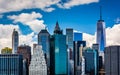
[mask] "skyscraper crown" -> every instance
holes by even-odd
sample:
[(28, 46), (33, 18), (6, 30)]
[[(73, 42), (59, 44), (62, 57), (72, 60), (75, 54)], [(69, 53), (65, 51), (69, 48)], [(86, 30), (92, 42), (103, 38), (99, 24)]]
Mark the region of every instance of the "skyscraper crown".
[(57, 20), (56, 25), (54, 30), (54, 34), (62, 34), (62, 31), (59, 26), (59, 25)]

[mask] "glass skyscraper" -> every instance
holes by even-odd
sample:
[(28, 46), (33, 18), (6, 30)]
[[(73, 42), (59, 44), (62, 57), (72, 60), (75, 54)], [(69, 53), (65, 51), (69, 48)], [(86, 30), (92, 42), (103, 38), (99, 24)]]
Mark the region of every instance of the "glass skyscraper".
[(23, 75), (23, 60), (22, 55), (14, 54), (0, 54), (0, 75)]
[(79, 32), (74, 32), (74, 41), (82, 41), (83, 39), (83, 34)]
[(19, 44), (19, 37), (18, 33), (14, 28), (12, 35), (12, 53), (15, 54), (17, 53), (17, 48)]
[(67, 75), (67, 50), (66, 41), (66, 37), (67, 36), (63, 35), (62, 30), (60, 30), (60, 28), (58, 24), (58, 23), (57, 21), (56, 26), (54, 31), (54, 35), (52, 37), (51, 35), (50, 42), (50, 52), (51, 58), (50, 56), (51, 62), (50, 60), (51, 69), (50, 67), (51, 72), (50, 70), (50, 75)]
[(42, 47), (42, 49), (44, 53), (47, 64), (47, 65), (49, 69), (50, 63), (50, 55), (49, 46), (50, 36), (49, 32), (45, 29), (43, 29), (39, 32), (38, 37), (38, 45), (41, 45)]
[(98, 50), (94, 50), (90, 48), (87, 48), (83, 50), (83, 55), (85, 59), (85, 74), (88, 75), (98, 75)]
[(99, 44), (99, 51), (103, 51), (106, 45), (106, 36), (105, 27), (105, 23), (103, 19), (102, 21), (101, 7), (100, 10), (100, 20), (98, 20), (97, 25), (97, 44)]

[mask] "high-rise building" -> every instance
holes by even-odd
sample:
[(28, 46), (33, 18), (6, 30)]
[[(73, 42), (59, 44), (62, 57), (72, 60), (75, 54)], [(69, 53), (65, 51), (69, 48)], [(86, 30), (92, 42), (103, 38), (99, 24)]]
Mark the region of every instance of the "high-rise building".
[(70, 48), (73, 52), (73, 29), (71, 28), (67, 28), (66, 31), (66, 42), (69, 50)]
[(83, 39), (83, 34), (80, 32), (74, 32), (74, 39), (72, 40), (77, 41), (82, 41)]
[(19, 36), (18, 32), (14, 29), (12, 35), (12, 53), (15, 54), (17, 53), (17, 49), (19, 44)]
[(99, 44), (93, 44), (92, 47), (92, 49), (97, 50), (99, 50)]
[(35, 48), (34, 48), (32, 57), (31, 62), (29, 68), (29, 75), (47, 75), (47, 65), (45, 60), (44, 53), (42, 49), (42, 46), (38, 45), (37, 44)]
[(110, 47), (106, 47), (104, 53), (105, 61), (104, 66), (105, 64), (105, 72), (106, 74), (104, 75), (120, 75), (120, 46), (108, 46)]
[(67, 75), (67, 48), (66, 41), (66, 37), (67, 36), (63, 35), (62, 31), (59, 26), (58, 22), (57, 21), (54, 31), (54, 36), (53, 34), (50, 38), (50, 61), (51, 59), (50, 64), (50, 75)]
[(67, 28), (66, 31), (66, 41), (68, 53), (68, 63), (69, 63), (71, 64), (68, 64), (68, 75), (73, 75), (74, 73), (73, 72), (74, 70), (72, 65), (73, 65), (75, 64), (71, 63), (73, 61), (73, 29), (71, 28)]
[(0, 54), (0, 75), (23, 75), (23, 60), (22, 55), (14, 54)]
[(23, 55), (23, 60), (26, 60), (27, 64), (26, 67), (27, 65), (26, 69), (27, 73), (26, 71), (27, 75), (29, 75), (29, 67), (31, 59), (31, 47), (27, 45), (22, 45), (18, 47), (18, 49), (17, 53)]
[(90, 48), (87, 48), (83, 50), (83, 55), (85, 59), (85, 74), (88, 75), (98, 75), (98, 50), (94, 50)]
[(74, 75), (82, 74), (81, 73), (81, 69), (80, 69), (82, 64), (82, 60), (81, 62), (82, 58), (82, 53), (80, 49), (81, 46), (84, 47), (86, 46), (86, 41), (74, 41), (73, 46), (74, 44), (74, 52), (73, 50), (74, 54)]
[(105, 23), (103, 19), (102, 20), (102, 16), (101, 7), (100, 9), (100, 20), (98, 20), (97, 25), (97, 40), (96, 41), (98, 45), (99, 43), (99, 51), (103, 51), (106, 45), (106, 36), (105, 27)]

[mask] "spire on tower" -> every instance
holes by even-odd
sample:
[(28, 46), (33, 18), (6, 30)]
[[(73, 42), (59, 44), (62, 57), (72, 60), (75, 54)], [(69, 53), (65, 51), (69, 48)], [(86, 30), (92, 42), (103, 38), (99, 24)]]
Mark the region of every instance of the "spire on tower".
[(102, 20), (102, 6), (100, 6), (100, 20)]

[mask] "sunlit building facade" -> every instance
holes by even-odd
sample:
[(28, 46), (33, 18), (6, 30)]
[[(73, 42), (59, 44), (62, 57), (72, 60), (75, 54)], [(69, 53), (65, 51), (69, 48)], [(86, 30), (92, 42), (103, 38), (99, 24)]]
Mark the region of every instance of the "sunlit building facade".
[(36, 48), (34, 48), (32, 57), (31, 62), (29, 68), (29, 75), (47, 75), (47, 66), (44, 55), (42, 48), (42, 46), (37, 45)]

